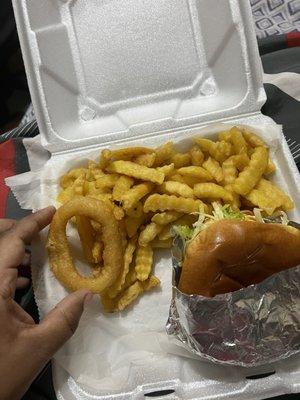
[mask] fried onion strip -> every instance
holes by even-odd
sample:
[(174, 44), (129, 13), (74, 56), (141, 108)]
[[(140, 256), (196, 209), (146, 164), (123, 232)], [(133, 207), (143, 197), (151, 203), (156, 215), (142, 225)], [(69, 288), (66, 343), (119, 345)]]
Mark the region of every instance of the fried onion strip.
[[(47, 247), (51, 267), (53, 272), (57, 278), (65, 287), (71, 291), (75, 291), (82, 288), (88, 289), (94, 293), (101, 293), (106, 289), (111, 286), (121, 272), (123, 261), (123, 248), (121, 235), (119, 229), (118, 223), (114, 217), (112, 212), (104, 202), (92, 198), (78, 197), (61, 206), (56, 212), (50, 226)], [(91, 277), (84, 277), (77, 272), (73, 263), (73, 259), (68, 242), (66, 234), (66, 228), (68, 221), (74, 216), (84, 216), (98, 222), (102, 228), (102, 238), (104, 243), (103, 256), (103, 261), (104, 265), (97, 274)]]

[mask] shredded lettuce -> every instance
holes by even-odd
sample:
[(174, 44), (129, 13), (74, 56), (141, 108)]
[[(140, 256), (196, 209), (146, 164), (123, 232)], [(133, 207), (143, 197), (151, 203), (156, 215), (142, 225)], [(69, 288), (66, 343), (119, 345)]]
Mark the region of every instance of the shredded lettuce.
[(283, 211), (281, 211), (281, 221), (283, 225), (287, 225), (289, 224), (289, 220), (287, 214)]
[(213, 211), (213, 216), (218, 220), (224, 219), (241, 220), (245, 220), (245, 214), (244, 214), (238, 210), (238, 211), (233, 210), (229, 204), (222, 206), (218, 203), (214, 202), (212, 204), (214, 210)]
[(261, 212), (262, 210), (258, 208), (254, 208), (253, 211), (256, 221), (264, 223), (265, 222), (262, 216)]
[(180, 236), (183, 241), (183, 242), (187, 242), (192, 239), (194, 231), (194, 229), (193, 228), (186, 225), (177, 225), (173, 226), (173, 231), (174, 231), (176, 235)]

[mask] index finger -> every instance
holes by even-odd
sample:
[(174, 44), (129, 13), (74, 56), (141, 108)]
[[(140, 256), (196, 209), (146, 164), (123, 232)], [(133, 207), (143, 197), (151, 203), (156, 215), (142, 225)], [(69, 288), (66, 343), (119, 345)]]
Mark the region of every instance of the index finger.
[(22, 261), (25, 251), (25, 244), (30, 243), (33, 238), (44, 228), (50, 223), (55, 212), (55, 207), (47, 207), (22, 219), (11, 229), (6, 234), (5, 232), (0, 240), (0, 270), (4, 268), (16, 268)]
[(55, 207), (51, 206), (46, 208), (45, 208), (34, 213), (21, 219), (11, 231), (13, 235), (15, 235), (22, 240), (25, 244), (29, 244), (34, 237), (43, 229), (48, 225), (49, 225), (52, 219), (55, 212)]

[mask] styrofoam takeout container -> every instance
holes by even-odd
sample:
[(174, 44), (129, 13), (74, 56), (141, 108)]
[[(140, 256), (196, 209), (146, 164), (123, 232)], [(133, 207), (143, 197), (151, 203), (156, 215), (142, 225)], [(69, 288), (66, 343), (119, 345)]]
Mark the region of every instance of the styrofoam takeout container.
[[(44, 147), (51, 152), (53, 159), (78, 158), (94, 147), (130, 145), (140, 143), (156, 145), (169, 139), (179, 141), (190, 136), (210, 123), (225, 122), (231, 124), (241, 123), (264, 128), (262, 133), (277, 132), (278, 128), (274, 122), (261, 114), (260, 110), (266, 98), (262, 82), (262, 72), (248, 0), (21, 0), (13, 0), (16, 19), (32, 98)], [(55, 389), (59, 400), (82, 399), (142, 399), (146, 393), (161, 390), (174, 390), (169, 399), (259, 399), (284, 393), (300, 391), (300, 363), (298, 357), (253, 370), (216, 366), (185, 358), (178, 364), (170, 356), (168, 364), (151, 369), (152, 373), (145, 376), (132, 367), (128, 377), (136, 389), (108, 396), (97, 394), (81, 387), (57, 363), (53, 364)], [(300, 198), (298, 173), (286, 143), (282, 141), (274, 156), (279, 171), (276, 179), (292, 196), (297, 204)], [(259, 382), (245, 378), (250, 375), (275, 372), (272, 376), (262, 378)], [(300, 219), (296, 211), (291, 217)], [(207, 134), (211, 136), (211, 130), (207, 127)]]

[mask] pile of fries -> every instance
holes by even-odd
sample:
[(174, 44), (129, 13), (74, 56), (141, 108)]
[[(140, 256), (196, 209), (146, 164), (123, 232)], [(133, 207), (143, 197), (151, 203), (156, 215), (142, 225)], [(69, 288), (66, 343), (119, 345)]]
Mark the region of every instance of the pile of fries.
[[(212, 213), (211, 203), (217, 201), (223, 204), (230, 204), (233, 209), (252, 210), (257, 206), (266, 216), (274, 215), (280, 210), (287, 211), (293, 208), (293, 202), (282, 190), (268, 180), (269, 176), (275, 172), (276, 168), (269, 156), (268, 147), (260, 137), (244, 128), (234, 127), (230, 130), (219, 132), (217, 141), (197, 137), (193, 138), (189, 150), (185, 152), (179, 152), (172, 142), (168, 142), (155, 149), (143, 147), (135, 147), (102, 151), (99, 162), (90, 161), (86, 167), (73, 169), (61, 177), (60, 184), (62, 189), (57, 199), (62, 204), (77, 196), (84, 196), (101, 200), (108, 204), (117, 220), (123, 233), (125, 250), (123, 269), (116, 282), (101, 297), (104, 308), (108, 311), (121, 311), (134, 301), (140, 294), (158, 285), (159, 281), (152, 273), (153, 249), (171, 247), (171, 225), (191, 225), (197, 220), (199, 212)], [(86, 259), (97, 269), (101, 265), (102, 244), (101, 237), (101, 225), (78, 216), (76, 224)]]

